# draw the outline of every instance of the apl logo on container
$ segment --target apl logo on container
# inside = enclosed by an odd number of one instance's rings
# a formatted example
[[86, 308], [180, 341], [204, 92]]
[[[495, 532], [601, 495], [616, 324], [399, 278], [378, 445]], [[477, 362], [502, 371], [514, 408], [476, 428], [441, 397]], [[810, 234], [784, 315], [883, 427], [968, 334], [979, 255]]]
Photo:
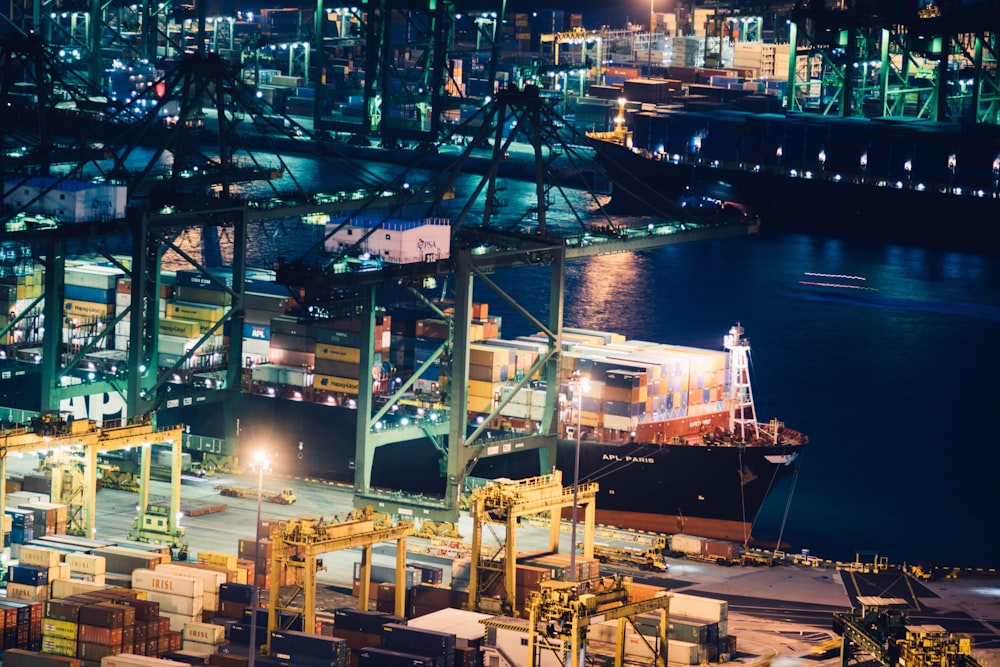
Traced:
[[92, 419], [98, 427], [102, 426], [105, 420], [123, 420], [126, 416], [127, 405], [124, 395], [115, 391], [83, 396], [79, 396], [63, 399], [60, 403], [60, 411], [71, 415], [76, 419]]
[[267, 332], [266, 328], [262, 326], [250, 326], [248, 330], [249, 335], [246, 337], [253, 339], [264, 340], [268, 340]]

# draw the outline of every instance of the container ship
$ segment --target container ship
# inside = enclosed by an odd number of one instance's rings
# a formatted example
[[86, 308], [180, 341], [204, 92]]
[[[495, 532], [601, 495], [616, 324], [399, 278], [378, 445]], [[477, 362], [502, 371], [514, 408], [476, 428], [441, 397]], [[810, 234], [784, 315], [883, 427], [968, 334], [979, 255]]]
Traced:
[[[601, 522], [626, 527], [747, 542], [753, 521], [779, 476], [794, 472], [805, 437], [777, 422], [757, 423], [748, 373], [749, 348], [738, 326], [725, 337], [725, 350], [708, 350], [627, 339], [617, 333], [563, 329], [556, 464], [571, 481], [577, 444], [580, 450], [580, 479], [599, 483], [598, 517]], [[226, 327], [191, 355], [186, 354], [229, 309], [229, 293], [221, 288], [232, 276], [219, 269], [216, 282], [198, 271], [162, 271], [157, 365], [174, 373], [167, 385], [170, 396], [156, 414], [158, 425], [186, 424], [192, 433], [221, 439], [231, 434], [231, 420], [239, 417], [239, 443], [268, 443], [280, 457], [282, 472], [352, 485], [355, 474], [356, 398], [361, 381], [372, 381], [376, 401], [387, 397], [438, 349], [450, 331], [447, 321], [430, 317], [427, 307], [395, 301], [376, 318], [373, 368], [359, 368], [361, 336], [358, 318], [312, 319], [297, 316], [299, 305], [269, 272], [254, 270], [247, 275], [243, 332]], [[506, 398], [548, 346], [543, 335], [501, 339], [500, 318], [489, 314], [488, 304], [473, 304], [467, 415], [472, 429], [501, 402], [507, 402], [489, 427], [490, 436], [503, 440], [537, 432], [544, 415], [547, 391], [538, 380]], [[131, 281], [120, 269], [98, 259], [69, 259], [65, 269], [64, 339], [79, 345], [95, 342], [78, 367], [64, 374], [63, 383], [85, 384], [95, 374], [119, 376], [126, 366], [130, 334], [126, 317], [109, 332], [103, 330], [131, 303]], [[7, 335], [0, 381], [0, 406], [39, 410], [42, 266], [25, 259], [24, 269], [7, 277], [5, 312], [29, 311]], [[371, 487], [441, 498], [446, 487], [444, 452], [433, 441], [421, 439], [377, 447]], [[488, 478], [536, 476], [551, 469], [547, 453], [535, 450], [481, 457], [467, 482]], [[208, 389], [224, 389], [229, 337], [243, 338], [243, 383], [233, 412], [200, 397]], [[66, 398], [60, 408], [74, 417], [101, 421], [126, 417], [122, 395], [97, 393]], [[413, 400], [401, 401], [404, 411], [440, 402], [449, 370], [432, 364], [414, 384]], [[446, 253], [448, 225], [436, 219], [420, 223], [398, 222], [400, 233], [418, 236], [426, 255], [428, 240], [440, 231], [442, 253]], [[193, 438], [187, 445], [196, 459], [203, 452]]]
[[751, 113], [733, 110], [706, 112], [675, 110], [628, 112], [626, 131], [589, 133], [590, 142], [612, 183], [612, 208], [618, 212], [670, 214], [677, 210], [678, 202], [688, 190], [719, 191], [720, 205], [729, 199], [749, 207], [769, 230], [883, 242], [979, 249], [996, 247], [991, 227], [984, 223], [1000, 214], [1000, 131], [994, 126], [961, 126], [957, 124], [922, 122], [902, 123], [884, 119], [836, 118], [806, 114]]
[[[570, 329], [564, 331], [564, 352], [561, 358], [560, 429], [556, 464], [566, 480], [572, 480], [578, 447], [580, 481], [598, 482], [597, 518], [600, 523], [672, 534], [681, 533], [748, 543], [755, 517], [779, 478], [794, 473], [807, 437], [776, 420], [761, 424], [756, 418], [749, 374], [749, 345], [738, 324], [724, 338], [724, 350], [710, 350], [626, 339], [618, 334]], [[502, 409], [507, 425], [531, 427], [541, 416], [545, 391], [540, 386]], [[525, 454], [480, 460], [472, 475], [516, 477], [539, 473], [529, 467], [532, 457]], [[481, 346], [504, 348], [505, 341], [491, 341]], [[476, 380], [470, 380], [470, 394], [477, 390]]]

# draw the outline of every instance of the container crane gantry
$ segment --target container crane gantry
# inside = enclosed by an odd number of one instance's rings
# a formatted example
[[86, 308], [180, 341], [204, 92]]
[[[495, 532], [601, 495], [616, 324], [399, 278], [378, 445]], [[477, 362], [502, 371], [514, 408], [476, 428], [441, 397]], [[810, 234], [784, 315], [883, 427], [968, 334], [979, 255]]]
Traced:
[[[560, 523], [558, 512], [565, 507], [573, 507], [575, 495], [578, 503], [584, 506], [583, 553], [584, 558], [593, 558], [595, 527], [597, 483], [578, 484], [576, 495], [573, 486], [563, 487], [561, 471], [555, 470], [552, 474], [511, 482], [493, 482], [473, 490], [470, 513], [473, 519], [472, 554], [469, 590], [469, 609], [479, 609], [485, 587], [503, 575], [505, 582], [514, 582], [516, 577], [516, 528], [521, 517], [543, 513], [550, 514], [550, 551], [558, 551]], [[482, 531], [484, 524], [506, 524], [505, 540], [496, 553], [483, 557]], [[505, 613], [512, 615], [516, 610], [515, 588], [507, 583], [507, 598], [502, 603]], [[481, 580], [480, 569], [493, 574], [489, 581]]]
[[[304, 630], [311, 631], [315, 627], [316, 611], [316, 576], [323, 563], [317, 558], [320, 554], [351, 548], [361, 548], [362, 556], [360, 577], [359, 608], [367, 611], [373, 547], [377, 543], [396, 540], [396, 566], [395, 615], [404, 616], [405, 601], [406, 537], [413, 532], [413, 523], [402, 521], [393, 526], [384, 526], [377, 520], [372, 508], [368, 507], [329, 517], [297, 517], [280, 523], [271, 531], [272, 549], [268, 625], [266, 650], [269, 654], [271, 633], [278, 628], [282, 612], [290, 612], [302, 618]], [[302, 570], [290, 595], [282, 596], [280, 583], [282, 571], [285, 566]]]
[[[86, 490], [82, 498], [79, 524], [75, 531], [91, 538], [95, 531], [97, 456], [99, 452], [142, 447], [145, 462], [141, 487], [143, 499], [137, 521], [144, 524], [145, 508], [148, 504], [148, 460], [150, 447], [154, 444], [172, 444], [175, 463], [171, 493], [170, 514], [158, 537], [163, 538], [178, 532], [177, 520], [180, 498], [180, 448], [184, 429], [181, 425], [158, 429], [153, 426], [147, 415], [137, 417], [120, 425], [98, 427], [93, 420], [72, 420], [49, 414], [30, 423], [7, 428], [0, 427], [0, 479], [6, 479], [7, 458], [11, 453], [18, 454], [78, 447], [82, 453], [81, 459]], [[0, 513], [6, 508], [6, 488], [0, 483]], [[53, 483], [53, 493], [58, 494], [61, 490]], [[53, 502], [60, 502], [60, 498], [52, 496]]]

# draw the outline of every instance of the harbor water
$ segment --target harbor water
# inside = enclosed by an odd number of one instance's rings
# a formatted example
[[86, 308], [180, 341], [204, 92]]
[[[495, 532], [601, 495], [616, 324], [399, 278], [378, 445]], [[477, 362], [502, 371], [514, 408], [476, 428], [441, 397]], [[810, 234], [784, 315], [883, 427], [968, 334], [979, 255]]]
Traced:
[[[848, 560], [873, 551], [897, 563], [923, 561], [946, 566], [993, 567], [1000, 565], [1000, 550], [992, 536], [997, 511], [996, 480], [1000, 463], [995, 434], [993, 383], [1000, 366], [988, 343], [1000, 325], [1000, 264], [987, 257], [890, 246], [866, 246], [801, 235], [769, 236], [676, 246], [640, 253], [597, 257], [572, 263], [567, 275], [565, 322], [570, 326], [621, 332], [631, 338], [722, 349], [722, 336], [736, 320], [744, 324], [751, 346], [754, 397], [760, 419], [778, 418], [811, 437], [797, 476], [775, 489], [759, 516], [752, 535], [761, 542], [780, 542], [825, 558]], [[539, 269], [510, 270], [497, 281], [515, 293], [519, 287], [543, 309], [546, 294], [525, 289]], [[807, 272], [865, 277], [869, 290], [802, 285], [799, 281], [816, 282]], [[505, 336], [518, 335], [516, 313], [491, 304], [491, 310], [502, 313]], [[826, 278], [827, 283], [857, 284], [858, 280]]]

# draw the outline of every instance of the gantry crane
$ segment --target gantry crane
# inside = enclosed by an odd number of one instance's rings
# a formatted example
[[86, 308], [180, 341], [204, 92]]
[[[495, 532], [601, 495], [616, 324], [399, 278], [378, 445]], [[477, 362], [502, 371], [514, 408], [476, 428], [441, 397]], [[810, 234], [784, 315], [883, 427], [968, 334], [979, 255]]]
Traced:
[[[316, 609], [316, 576], [323, 563], [316, 556], [334, 551], [360, 547], [362, 551], [359, 598], [359, 608], [367, 611], [373, 544], [396, 540], [396, 568], [395, 615], [404, 616], [405, 598], [406, 538], [414, 530], [411, 522], [400, 522], [393, 526], [383, 526], [376, 518], [372, 508], [368, 507], [329, 517], [297, 517], [278, 524], [271, 532], [272, 548], [268, 627], [266, 649], [269, 654], [271, 632], [279, 628], [282, 612], [291, 612], [295, 618], [302, 617], [303, 627], [308, 631], [315, 627]], [[290, 594], [283, 597], [280, 582], [284, 567], [290, 567], [300, 571]]]
[[971, 655], [973, 644], [970, 636], [950, 634], [940, 625], [916, 625], [908, 623], [908, 603], [905, 599], [860, 595], [857, 599], [859, 610], [834, 614], [834, 630], [842, 636], [841, 653], [841, 667], [847, 667], [853, 654], [859, 651], [866, 653], [886, 667], [905, 665], [909, 667], [979, 667], [980, 663]]
[[615, 579], [606, 586], [604, 580], [597, 580], [588, 592], [584, 592], [579, 583], [550, 580], [541, 582], [539, 591], [532, 593], [529, 606], [528, 667], [540, 664], [540, 650], [550, 650], [559, 655], [561, 664], [577, 667], [584, 664], [584, 649], [588, 625], [613, 620], [618, 620], [615, 662], [616, 667], [623, 665], [626, 626], [629, 619], [639, 614], [658, 610], [660, 614], [656, 646], [649, 646], [656, 659], [656, 667], [665, 667], [667, 663], [667, 634], [671, 593], [665, 590], [648, 599], [636, 600], [630, 589], [632, 579]]
[[[574, 501], [584, 506], [583, 557], [593, 558], [595, 527], [597, 483], [588, 483], [567, 487], [562, 486], [561, 471], [557, 470], [550, 474], [511, 482], [496, 481], [473, 490], [470, 513], [473, 519], [472, 555], [469, 590], [469, 608], [474, 610], [479, 608], [483, 593], [493, 582], [502, 577], [506, 583], [506, 598], [502, 603], [505, 613], [512, 616], [516, 611], [515, 587], [511, 583], [515, 581], [517, 556], [516, 543], [516, 528], [521, 517], [545, 513], [550, 514], [550, 551], [557, 551], [560, 526], [559, 513], [563, 507], [573, 507]], [[482, 530], [485, 524], [504, 524], [507, 529], [498, 549], [484, 555]], [[487, 576], [480, 577], [480, 570], [487, 572]]]
[[[0, 427], [0, 479], [6, 479], [7, 456], [12, 453], [28, 453], [50, 450], [77, 450], [81, 452], [80, 459], [84, 489], [79, 503], [78, 522], [73, 532], [91, 537], [95, 530], [97, 456], [99, 452], [136, 448], [142, 449], [145, 462], [141, 486], [142, 498], [137, 527], [148, 533], [150, 527], [144, 525], [148, 507], [148, 467], [149, 450], [152, 444], [172, 444], [175, 463], [171, 493], [170, 514], [158, 535], [159, 540], [178, 532], [176, 517], [179, 511], [180, 493], [180, 448], [184, 429], [181, 425], [159, 429], [154, 428], [146, 414], [120, 425], [98, 427], [94, 421], [63, 418], [57, 414], [44, 414], [27, 423], [9, 428]], [[53, 483], [52, 501], [61, 502], [61, 485]], [[6, 489], [0, 483], [0, 513], [6, 508]]]

